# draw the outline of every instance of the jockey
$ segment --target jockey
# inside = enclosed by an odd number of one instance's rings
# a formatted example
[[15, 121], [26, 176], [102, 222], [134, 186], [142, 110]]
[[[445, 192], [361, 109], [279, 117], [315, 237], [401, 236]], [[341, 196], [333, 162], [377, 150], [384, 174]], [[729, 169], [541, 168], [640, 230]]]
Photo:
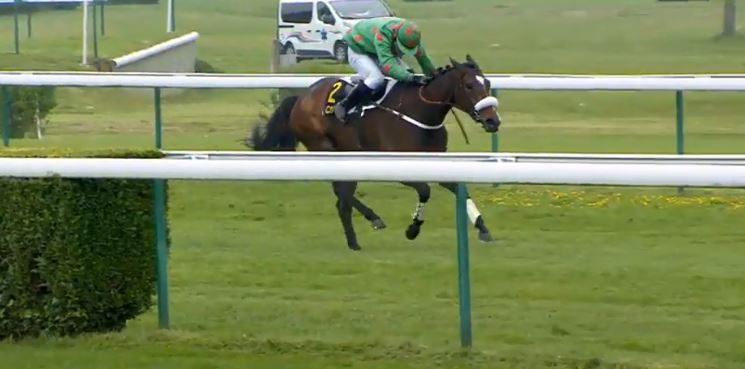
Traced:
[[347, 111], [366, 99], [379, 87], [385, 82], [384, 75], [400, 81], [422, 84], [426, 84], [427, 78], [420, 75], [415, 75], [403, 65], [400, 59], [405, 55], [414, 56], [426, 76], [433, 76], [435, 69], [423, 46], [420, 41], [421, 34], [415, 23], [408, 20], [393, 17], [363, 19], [344, 35], [344, 39], [348, 46], [348, 57], [349, 63], [355, 70], [362, 80], [351, 93], [336, 106], [335, 115], [341, 122], [345, 121]]

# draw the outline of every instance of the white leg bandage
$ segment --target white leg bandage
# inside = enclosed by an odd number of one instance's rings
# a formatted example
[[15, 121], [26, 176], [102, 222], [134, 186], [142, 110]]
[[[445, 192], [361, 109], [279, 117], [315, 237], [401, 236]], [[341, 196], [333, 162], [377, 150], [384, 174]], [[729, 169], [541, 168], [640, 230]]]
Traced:
[[467, 207], [467, 212], [470, 220], [474, 225], [477, 220], [480, 215], [481, 217], [481, 214], [472, 200], [469, 198], [466, 203]]
[[417, 220], [422, 221], [424, 220], [423, 215], [425, 205], [425, 203], [421, 203], [421, 202], [417, 204], [416, 209], [413, 215], [413, 219]]

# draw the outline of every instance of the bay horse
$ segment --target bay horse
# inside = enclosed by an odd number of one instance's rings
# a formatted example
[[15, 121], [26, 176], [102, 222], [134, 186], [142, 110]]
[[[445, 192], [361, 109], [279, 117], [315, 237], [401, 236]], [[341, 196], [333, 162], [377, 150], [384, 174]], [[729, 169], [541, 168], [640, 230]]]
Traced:
[[[434, 77], [425, 85], [416, 85], [387, 79], [387, 83], [372, 95], [372, 106], [365, 103], [349, 111], [347, 123], [342, 123], [333, 114], [334, 105], [351, 91], [353, 83], [340, 78], [328, 77], [318, 80], [302, 95], [288, 97], [281, 101], [267, 123], [255, 126], [245, 144], [257, 151], [294, 151], [301, 142], [309, 151], [376, 151], [399, 152], [447, 152], [448, 133], [444, 125], [445, 117], [454, 107], [466, 113], [487, 132], [496, 132], [501, 124], [497, 99], [490, 95], [490, 83], [471, 56], [467, 54], [467, 62], [460, 63], [450, 58], [451, 65], [438, 69]], [[332, 182], [333, 192], [337, 198], [336, 206], [350, 250], [361, 250], [352, 222], [352, 209], [357, 209], [377, 230], [387, 227], [382, 219], [355, 196], [356, 182]], [[416, 190], [418, 201], [412, 221], [404, 234], [412, 241], [417, 237], [424, 222], [423, 210], [430, 197], [430, 186], [426, 183], [400, 182]], [[479, 240], [491, 243], [492, 238], [476, 206], [468, 195], [467, 207], [470, 220], [479, 232]], [[457, 183], [439, 183], [455, 195]]]

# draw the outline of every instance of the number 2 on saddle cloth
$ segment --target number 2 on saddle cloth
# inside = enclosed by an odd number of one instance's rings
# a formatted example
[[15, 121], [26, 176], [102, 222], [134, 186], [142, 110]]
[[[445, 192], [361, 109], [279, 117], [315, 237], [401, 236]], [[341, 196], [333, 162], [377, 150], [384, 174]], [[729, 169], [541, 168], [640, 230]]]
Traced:
[[331, 90], [327, 98], [325, 110], [324, 109], [325, 114], [333, 114], [336, 103], [345, 96], [337, 96], [345, 83], [342, 81], [336, 81], [333, 85]]

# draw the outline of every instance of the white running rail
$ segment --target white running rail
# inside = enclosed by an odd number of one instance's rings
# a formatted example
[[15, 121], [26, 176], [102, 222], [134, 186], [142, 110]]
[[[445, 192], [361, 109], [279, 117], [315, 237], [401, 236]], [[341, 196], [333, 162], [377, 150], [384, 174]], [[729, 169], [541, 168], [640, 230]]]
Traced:
[[745, 188], [745, 166], [741, 160], [735, 163], [686, 163], [684, 159], [674, 163], [631, 163], [531, 162], [467, 159], [456, 157], [471, 154], [453, 153], [454, 158], [426, 154], [408, 158], [350, 157], [336, 153], [321, 157], [297, 153], [292, 160], [269, 156], [228, 160], [139, 159], [49, 158], [0, 158], [0, 177], [48, 177], [55, 176], [79, 178], [123, 178], [193, 180], [299, 181], [376, 181], [395, 182], [404, 181], [581, 185], [640, 186], [716, 187]]
[[[85, 73], [28, 71], [30, 72], [0, 72], [0, 85], [17, 86], [122, 87], [226, 89], [305, 88], [326, 76], [311, 74], [245, 74], [155, 73]], [[506, 90], [616, 90], [637, 91], [642, 90], [665, 91], [695, 90], [702, 91], [745, 91], [745, 75], [640, 75], [634, 76], [614, 75], [511, 75], [487, 74], [493, 89]]]

